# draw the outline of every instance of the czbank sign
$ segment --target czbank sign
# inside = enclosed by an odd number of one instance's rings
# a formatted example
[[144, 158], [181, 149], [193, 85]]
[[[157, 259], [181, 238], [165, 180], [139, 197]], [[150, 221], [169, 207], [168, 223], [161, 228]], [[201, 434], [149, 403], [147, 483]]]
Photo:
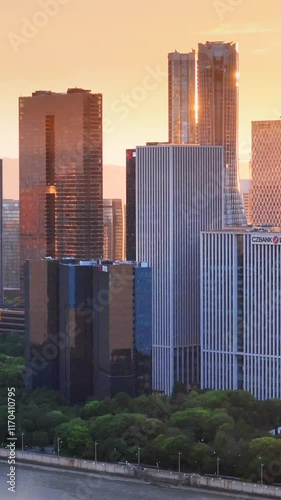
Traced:
[[252, 244], [267, 245], [271, 245], [276, 246], [281, 245], [281, 235], [273, 234], [274, 235], [266, 234], [256, 234], [251, 237], [251, 240]]

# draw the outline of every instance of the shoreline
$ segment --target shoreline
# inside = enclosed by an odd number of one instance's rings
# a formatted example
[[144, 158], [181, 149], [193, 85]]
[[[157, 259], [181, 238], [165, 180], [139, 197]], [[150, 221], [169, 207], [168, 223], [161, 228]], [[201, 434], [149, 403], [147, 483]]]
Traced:
[[[153, 479], [147, 480], [124, 476], [120, 478], [120, 474], [113, 474], [95, 471], [91, 472], [84, 470], [79, 470], [62, 465], [54, 463], [50, 465], [43, 465], [33, 460], [28, 461], [27, 459], [22, 460], [18, 458], [16, 460], [16, 467], [39, 469], [43, 471], [58, 473], [62, 471], [65, 473], [77, 476], [86, 477], [99, 480], [110, 481], [117, 481], [122, 483], [128, 483], [150, 487], [157, 487], [160, 489], [164, 488], [166, 489], [183, 491], [196, 493], [201, 492], [207, 495], [216, 495], [221, 498], [226, 498], [244, 500], [257, 500], [261, 498], [261, 495], [244, 494], [233, 492], [224, 491], [213, 488], [194, 486], [184, 486], [169, 484], [166, 482], [157, 480], [153, 481]], [[0, 456], [0, 464], [8, 466], [7, 462]], [[267, 499], [271, 497], [263, 497]]]

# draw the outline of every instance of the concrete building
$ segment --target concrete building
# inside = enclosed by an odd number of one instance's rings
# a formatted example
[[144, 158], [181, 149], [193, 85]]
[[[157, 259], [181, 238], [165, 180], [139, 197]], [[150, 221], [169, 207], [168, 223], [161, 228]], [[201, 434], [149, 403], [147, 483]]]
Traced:
[[224, 223], [226, 227], [246, 225], [246, 219], [239, 184], [238, 159], [238, 129], [239, 107], [238, 103], [239, 95], [239, 57], [237, 44], [220, 42], [206, 42], [206, 44], [199, 44], [198, 49], [198, 143], [204, 145], [222, 145], [224, 149], [224, 161], [226, 166], [225, 181], [225, 218]]
[[177, 380], [185, 383], [189, 388], [200, 383], [199, 353], [200, 337], [199, 319], [200, 315], [200, 274], [199, 263], [200, 231], [207, 229], [221, 229], [223, 225], [223, 195], [224, 181], [223, 148], [214, 146], [184, 146], [160, 145], [137, 147], [136, 199], [136, 232], [137, 260], [146, 261], [152, 267], [153, 299], [152, 335], [153, 341], [153, 390], [170, 395]]
[[280, 380], [281, 370], [281, 238], [280, 229], [247, 230], [237, 230], [206, 232], [201, 233], [201, 389], [232, 390], [240, 389], [250, 391], [257, 399], [281, 398]]
[[125, 250], [124, 239], [125, 234], [124, 229], [124, 207], [122, 199], [104, 199], [103, 202], [104, 234], [103, 257], [104, 260], [109, 260], [118, 261], [116, 260], [124, 261], [125, 256], [124, 251]]
[[102, 94], [92, 94], [87, 90], [75, 88], [69, 90], [65, 94], [46, 91], [35, 91], [31, 97], [20, 97], [19, 102], [19, 124], [20, 174], [20, 260], [22, 270], [25, 260], [48, 257], [58, 258], [70, 256], [84, 259], [101, 257], [103, 250], [103, 194], [102, 155]]
[[197, 87], [196, 89], [197, 77], [196, 56], [195, 51], [185, 54], [181, 54], [176, 51], [173, 53], [168, 53], [169, 96], [169, 143], [176, 144], [194, 144], [197, 142], [196, 137], [196, 99]]
[[19, 200], [12, 200], [4, 199], [3, 202], [3, 280], [4, 288], [7, 289], [19, 288]]
[[127, 149], [126, 152], [126, 259], [129, 261], [136, 261], [136, 185], [135, 187], [136, 179], [136, 149]]
[[4, 160], [0, 159], [0, 305], [2, 305], [4, 300], [4, 291], [3, 272], [3, 161]]
[[245, 213], [248, 225], [252, 225], [253, 223], [253, 197], [252, 184], [252, 180], [250, 179], [241, 179], [240, 182], [241, 188], [241, 192], [243, 197]]
[[268, 225], [281, 226], [281, 120], [272, 120], [270, 121], [262, 121], [252, 122], [252, 179], [253, 201], [253, 225]]

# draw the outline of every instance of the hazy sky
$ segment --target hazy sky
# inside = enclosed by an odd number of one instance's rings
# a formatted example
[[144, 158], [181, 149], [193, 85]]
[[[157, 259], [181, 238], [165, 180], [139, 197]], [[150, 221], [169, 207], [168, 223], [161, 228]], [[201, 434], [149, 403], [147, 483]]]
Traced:
[[113, 1], [75, 0], [1, 0], [1, 68], [0, 91], [1, 106], [0, 125], [0, 157], [18, 157], [18, 95], [29, 95], [37, 88], [64, 92], [68, 87], [77, 86], [90, 89], [94, 92], [102, 92], [104, 97], [104, 163], [125, 165], [125, 148], [155, 140], [167, 141], [167, 52], [176, 50], [184, 52], [196, 47], [198, 42], [219, 40], [240, 42], [240, 158], [249, 159], [251, 120], [280, 118], [281, 114], [281, 0], [144, 0], [137, 2], [126, 0]]

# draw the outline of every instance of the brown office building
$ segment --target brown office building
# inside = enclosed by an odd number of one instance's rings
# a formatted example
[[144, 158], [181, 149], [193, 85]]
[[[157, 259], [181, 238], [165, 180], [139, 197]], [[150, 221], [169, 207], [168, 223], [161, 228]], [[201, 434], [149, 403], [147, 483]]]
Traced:
[[123, 203], [121, 199], [103, 199], [104, 219], [104, 244], [103, 259], [107, 260], [120, 261], [124, 260], [124, 207]]
[[20, 248], [21, 276], [25, 260], [43, 258], [47, 256], [58, 258], [69, 256], [82, 259], [99, 258], [103, 251], [103, 215], [102, 140], [102, 94], [93, 94], [87, 90], [75, 88], [68, 89], [67, 93], [57, 93], [45, 91], [34, 92], [31, 97], [21, 97], [19, 101], [20, 139]]

